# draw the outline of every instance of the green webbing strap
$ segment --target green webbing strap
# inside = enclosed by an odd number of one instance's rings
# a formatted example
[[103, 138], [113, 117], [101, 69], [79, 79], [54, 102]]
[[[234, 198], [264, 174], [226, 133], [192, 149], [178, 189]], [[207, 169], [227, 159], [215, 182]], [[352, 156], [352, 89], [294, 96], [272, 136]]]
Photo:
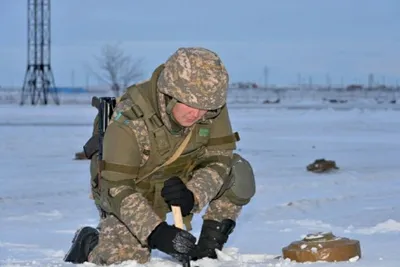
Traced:
[[112, 163], [111, 163], [103, 160], [99, 162], [100, 166], [99, 166], [101, 171], [109, 171], [126, 174], [131, 175], [135, 175], [138, 173], [139, 169], [139, 167]]
[[236, 142], [240, 140], [240, 136], [239, 136], [238, 132], [236, 132], [232, 134], [232, 135], [220, 137], [214, 138], [210, 138], [207, 144], [209, 146], [221, 145], [225, 144], [232, 143]]
[[159, 127], [163, 126], [162, 121], [158, 118], [156, 113], [147, 99], [145, 99], [140, 91], [141, 90], [134, 90], [131, 96], [129, 93], [129, 96], [132, 100], [132, 102], [136, 103], [143, 115], [143, 119], [149, 121], [151, 125], [146, 125], [149, 127], [148, 131], [152, 132], [156, 129], [161, 128]]
[[135, 120], [143, 117], [144, 116], [143, 112], [140, 108], [140, 107], [135, 104], [134, 103], [131, 107], [131, 108], [121, 112], [121, 114], [125, 116], [127, 119], [131, 120]]

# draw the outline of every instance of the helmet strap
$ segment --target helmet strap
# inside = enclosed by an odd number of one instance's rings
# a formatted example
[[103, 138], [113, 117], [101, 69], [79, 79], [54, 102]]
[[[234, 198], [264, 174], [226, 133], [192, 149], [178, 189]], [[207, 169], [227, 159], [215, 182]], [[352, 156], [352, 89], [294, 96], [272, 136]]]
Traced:
[[177, 134], [181, 133], [184, 128], [184, 127], [179, 124], [174, 117], [172, 113], [172, 110], [178, 102], [175, 98], [173, 98], [167, 97], [169, 98], [168, 101], [166, 108], [166, 112], [171, 122], [172, 132], [176, 133]]
[[168, 103], [166, 107], [166, 111], [168, 115], [172, 115], [172, 110], [178, 102], [175, 98], [173, 98], [169, 100]]

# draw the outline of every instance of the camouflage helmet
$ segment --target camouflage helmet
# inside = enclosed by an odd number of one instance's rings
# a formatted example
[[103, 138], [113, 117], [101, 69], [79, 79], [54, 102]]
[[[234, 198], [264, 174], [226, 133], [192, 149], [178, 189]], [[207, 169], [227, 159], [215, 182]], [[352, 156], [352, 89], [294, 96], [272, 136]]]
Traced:
[[157, 86], [159, 91], [174, 98], [178, 101], [189, 106], [200, 109], [208, 110], [212, 110], [220, 108], [226, 103], [228, 83], [229, 77], [226, 68], [217, 54], [204, 48], [190, 47], [192, 48], [179, 48], [166, 62], [157, 82]]

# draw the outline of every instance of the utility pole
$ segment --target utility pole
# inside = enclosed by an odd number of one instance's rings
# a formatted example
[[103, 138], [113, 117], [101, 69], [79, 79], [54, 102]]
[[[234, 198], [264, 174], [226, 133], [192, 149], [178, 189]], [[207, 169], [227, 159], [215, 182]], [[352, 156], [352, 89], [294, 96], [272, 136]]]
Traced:
[[269, 70], [267, 66], [265, 66], [264, 69], [264, 87], [267, 88], [268, 88], [268, 80]]
[[31, 99], [31, 104], [36, 105], [40, 100], [43, 105], [48, 105], [48, 95], [51, 94], [54, 102], [58, 106], [60, 103], [51, 66], [51, 48], [50, 50], [51, 42], [50, 16], [51, 18], [50, 0], [28, 0], [28, 54], [27, 67], [22, 89], [21, 101], [20, 104], [23, 105], [29, 96]]
[[326, 74], [326, 78], [327, 88], [330, 89], [331, 89], [332, 85], [331, 80], [331, 78], [329, 74], [330, 73]]

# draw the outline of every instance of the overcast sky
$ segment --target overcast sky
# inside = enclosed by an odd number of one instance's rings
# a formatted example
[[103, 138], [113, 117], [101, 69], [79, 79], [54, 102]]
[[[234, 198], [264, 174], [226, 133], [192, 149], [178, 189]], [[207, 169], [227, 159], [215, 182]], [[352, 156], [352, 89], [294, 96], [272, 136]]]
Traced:
[[[105, 44], [121, 43], [127, 53], [144, 59], [143, 71], [146, 79], [158, 64], [162, 63], [180, 46], [203, 46], [216, 51], [225, 63], [230, 73], [231, 82], [244, 81], [264, 82], [264, 69], [267, 65], [269, 70], [268, 82], [272, 84], [284, 84], [297, 83], [299, 73], [304, 77], [312, 76], [315, 83], [325, 83], [328, 73], [333, 83], [367, 82], [367, 75], [371, 72], [376, 73], [376, 80], [385, 77], [385, 82], [395, 84], [400, 75], [400, 0], [285, 0], [219, 0], [188, 1], [184, 0], [148, 0], [144, 1], [122, 0], [52, 0], [52, 66], [57, 86], [95, 84], [97, 79], [89, 75], [86, 65], [94, 66], [94, 57]], [[10, 85], [21, 86], [25, 74], [27, 57], [27, 0], [0, 0], [0, 86]]]

